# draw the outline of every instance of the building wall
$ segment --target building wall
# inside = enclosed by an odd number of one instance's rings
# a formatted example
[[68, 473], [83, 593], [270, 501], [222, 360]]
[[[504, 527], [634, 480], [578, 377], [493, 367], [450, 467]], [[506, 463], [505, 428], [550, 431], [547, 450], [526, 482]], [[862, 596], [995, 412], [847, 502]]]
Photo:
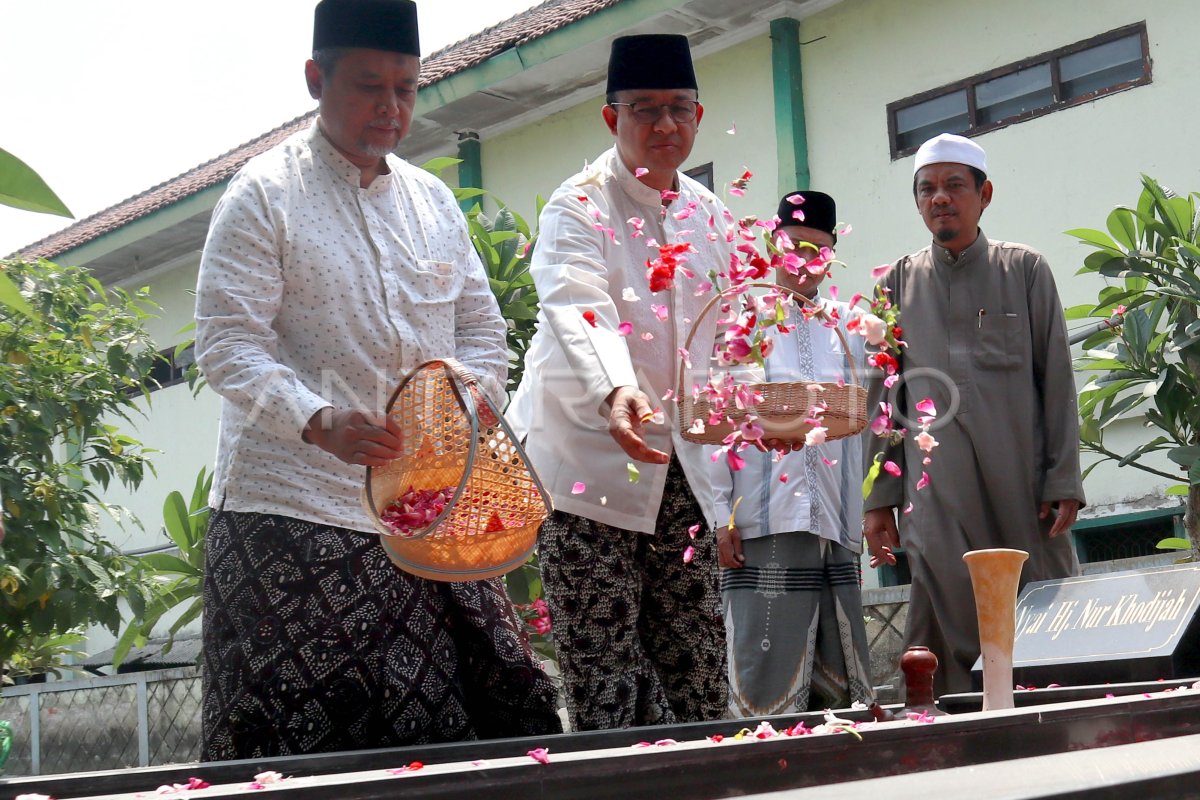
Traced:
[[[185, 382], [151, 392], [150, 402], [139, 398], [136, 403], [143, 413], [114, 423], [154, 452], [150, 457], [155, 472], [148, 472], [139, 488], [133, 492], [115, 481], [104, 494], [106, 502], [126, 508], [141, 524], [130, 521], [121, 526], [107, 516], [100, 516], [102, 531], [126, 553], [171, 544], [163, 530], [162, 508], [168, 494], [178, 490], [188, 502], [200, 468], [212, 469], [215, 458], [220, 402], [215, 392], [204, 387], [196, 397]], [[131, 287], [148, 286], [151, 297], [160, 307], [156, 317], [148, 321], [146, 326], [158, 349], [165, 349], [192, 338], [192, 330], [181, 331], [193, 318], [194, 294], [199, 262], [198, 255], [144, 281], [131, 281]], [[116, 641], [112, 634], [98, 625], [88, 629], [88, 652], [96, 652], [111, 646]], [[163, 634], [176, 616], [171, 614], [161, 625]], [[201, 624], [197, 620], [185, 630], [198, 632]]]
[[[1021, 241], [1042, 250], [1052, 266], [1065, 307], [1094, 301], [1104, 279], [1074, 275], [1090, 250], [1063, 232], [1076, 227], [1104, 228], [1107, 215], [1115, 205], [1136, 202], [1142, 172], [1184, 192], [1195, 188], [1196, 170], [1192, 129], [1168, 111], [1194, 108], [1191, 88], [1200, 60], [1190, 34], [1200, 23], [1200, 7], [1194, 3], [1158, 0], [1136, 4], [1094, 0], [1083, 15], [1077, 3], [1013, 0], [1004, 4], [911, 0], [901, 3], [872, 0], [847, 0], [801, 23], [803, 70], [813, 185], [837, 194], [841, 218], [853, 223], [856, 232], [839, 243], [839, 256], [852, 265], [838, 281], [844, 289], [862, 290], [870, 285], [869, 269], [921, 248], [930, 240], [911, 199], [912, 156], [891, 161], [887, 129], [886, 104], [915, 94], [1145, 19], [1152, 58], [1152, 83], [985, 134], [975, 139], [987, 152], [995, 195], [980, 224], [990, 238]], [[1167, 481], [1134, 469], [1108, 465], [1095, 470], [1084, 484], [1092, 507], [1159, 497]], [[1145, 434], [1135, 423], [1115, 427], [1114, 443], [1144, 441]]]

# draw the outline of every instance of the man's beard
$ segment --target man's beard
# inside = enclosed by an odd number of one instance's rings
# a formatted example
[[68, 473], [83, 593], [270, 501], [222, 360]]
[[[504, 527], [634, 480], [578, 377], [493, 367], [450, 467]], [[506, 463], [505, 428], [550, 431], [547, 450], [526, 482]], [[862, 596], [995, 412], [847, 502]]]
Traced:
[[942, 229], [935, 234], [935, 237], [939, 242], [944, 243], [951, 241], [958, 236], [958, 230]]
[[359, 146], [364, 155], [374, 158], [382, 158], [393, 152], [393, 148], [380, 144], [375, 144], [363, 142]]

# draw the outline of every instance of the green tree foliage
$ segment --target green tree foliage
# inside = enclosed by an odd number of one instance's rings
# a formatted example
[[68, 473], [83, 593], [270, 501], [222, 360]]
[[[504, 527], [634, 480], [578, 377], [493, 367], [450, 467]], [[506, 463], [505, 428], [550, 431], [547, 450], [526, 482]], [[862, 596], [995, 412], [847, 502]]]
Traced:
[[149, 466], [144, 448], [114, 424], [131, 417], [157, 355], [143, 327], [151, 304], [144, 292], [132, 296], [122, 290], [106, 290], [82, 269], [60, 267], [48, 262], [0, 261], [0, 266], [33, 312], [32, 317], [10, 306], [0, 307], [0, 493], [3, 497], [6, 534], [0, 546], [0, 667], [11, 668], [19, 654], [44, 649], [46, 642], [96, 622], [116, 633], [120, 623], [118, 599], [124, 595], [140, 596], [140, 579], [131, 562], [99, 531], [100, 513], [121, 516], [100, 497], [114, 481], [136, 488]]
[[[507, 344], [510, 356], [508, 376], [506, 389], [510, 395], [516, 390], [523, 374], [525, 353], [535, 330], [538, 310], [538, 297], [529, 269], [531, 257], [538, 234], [521, 216], [494, 196], [498, 211], [490, 216], [483, 212], [481, 203], [476, 203], [466, 213], [470, 239], [483, 264], [507, 327]], [[489, 196], [487, 190], [471, 187], [453, 188], [456, 198], [460, 203]], [[461, 163], [459, 158], [441, 157], [423, 164], [422, 168], [436, 175], [446, 168]], [[539, 217], [545, 202], [540, 196], [536, 198], [535, 217]]]
[[[1094, 304], [1068, 309], [1069, 319], [1121, 317], [1122, 325], [1104, 328], [1084, 341], [1084, 355], [1076, 361], [1076, 369], [1094, 375], [1080, 393], [1081, 449], [1124, 466], [1134, 467], [1177, 482], [1168, 493], [1188, 497], [1185, 524], [1194, 552], [1200, 542], [1200, 402], [1200, 255], [1198, 193], [1180, 197], [1166, 190], [1155, 180], [1143, 175], [1143, 189], [1135, 206], [1114, 208], [1107, 219], [1107, 231], [1079, 228], [1066, 232], [1095, 249], [1086, 259], [1080, 273], [1095, 273], [1110, 280]], [[1128, 452], [1115, 452], [1105, 440], [1105, 431], [1115, 420], [1143, 416], [1149, 438]], [[1162, 451], [1178, 468], [1173, 472], [1147, 463], [1146, 456]]]
[[[73, 217], [69, 210], [35, 171], [15, 156], [0, 148], [0, 204], [31, 211], [69, 217]], [[0, 307], [15, 309], [27, 315], [32, 315], [32, 310], [8, 276], [0, 271]]]
[[[515, 391], [523, 375], [525, 354], [535, 329], [538, 310], [538, 296], [529, 270], [530, 258], [537, 234], [531, 231], [524, 219], [502, 204], [494, 216], [488, 217], [476, 205], [467, 215], [470, 236], [488, 274], [489, 282], [507, 326], [507, 344], [510, 356], [507, 390], [510, 394]], [[538, 215], [544, 202], [538, 197]]]

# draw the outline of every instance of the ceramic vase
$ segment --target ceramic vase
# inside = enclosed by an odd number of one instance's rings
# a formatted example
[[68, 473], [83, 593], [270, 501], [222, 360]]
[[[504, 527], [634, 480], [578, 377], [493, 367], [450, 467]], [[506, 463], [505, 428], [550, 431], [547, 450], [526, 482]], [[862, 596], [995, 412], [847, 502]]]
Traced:
[[964, 554], [963, 559], [969, 570], [975, 597], [983, 668], [983, 711], [1014, 708], [1013, 685], [1013, 651], [1015, 635], [1015, 612], [1017, 593], [1023, 563], [1028, 559], [1028, 552], [1020, 550], [999, 548], [970, 551]]

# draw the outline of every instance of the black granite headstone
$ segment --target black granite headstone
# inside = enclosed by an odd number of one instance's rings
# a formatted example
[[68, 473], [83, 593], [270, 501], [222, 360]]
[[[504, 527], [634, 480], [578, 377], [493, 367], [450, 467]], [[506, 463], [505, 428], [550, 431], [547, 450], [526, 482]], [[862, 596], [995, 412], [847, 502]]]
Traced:
[[[1200, 676], [1200, 563], [1160, 568], [1028, 583], [1017, 600], [1014, 657], [1014, 682], [1026, 686], [1102, 684]], [[982, 664], [978, 659], [972, 675], [977, 689], [982, 687]]]

